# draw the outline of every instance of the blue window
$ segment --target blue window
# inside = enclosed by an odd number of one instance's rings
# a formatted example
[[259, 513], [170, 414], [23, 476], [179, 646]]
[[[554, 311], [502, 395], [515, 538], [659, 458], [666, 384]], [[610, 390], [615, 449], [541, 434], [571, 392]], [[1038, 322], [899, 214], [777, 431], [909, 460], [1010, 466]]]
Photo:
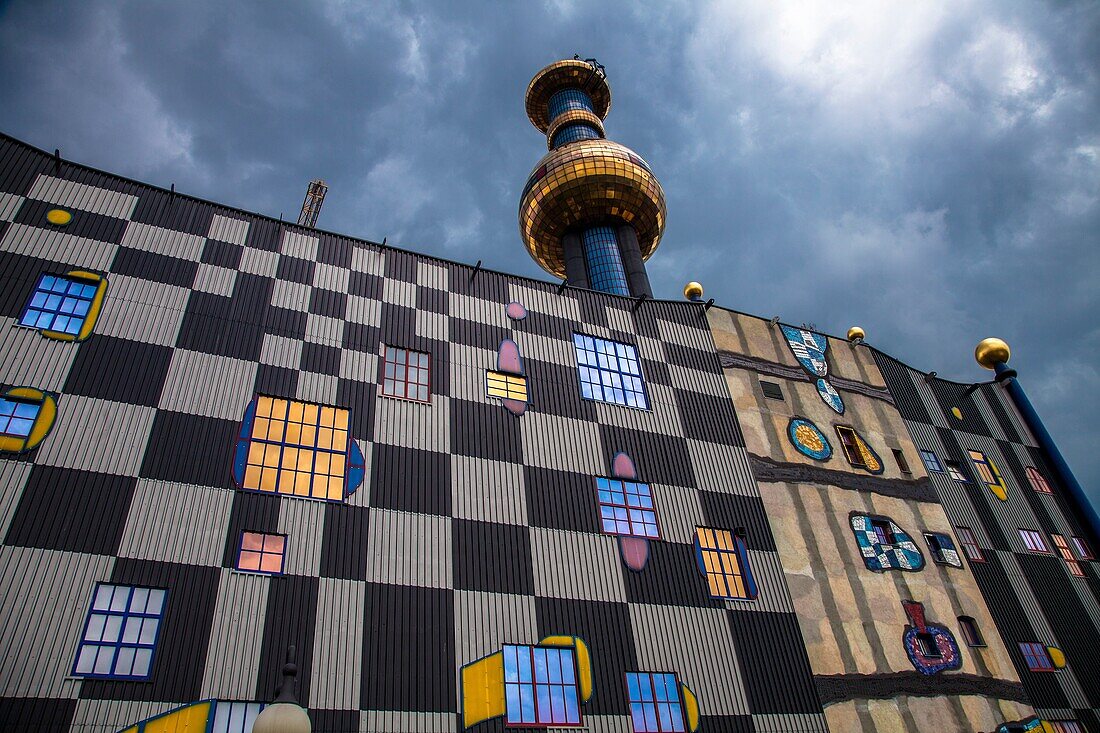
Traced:
[[28, 437], [41, 408], [41, 403], [24, 402], [5, 397], [0, 397], [0, 434], [12, 436], [24, 439]]
[[97, 285], [83, 280], [56, 275], [43, 274], [19, 320], [19, 325], [68, 334], [74, 336], [78, 334], [91, 307], [97, 290]]
[[940, 463], [938, 458], [933, 451], [921, 449], [920, 452], [922, 459], [927, 470], [931, 472], [943, 472], [944, 470]]
[[153, 658], [165, 605], [166, 590], [100, 583], [96, 587], [73, 669], [74, 676], [120, 679], [147, 679], [151, 674]]
[[648, 484], [598, 477], [597, 482], [602, 524], [604, 533], [651, 538], [660, 538], [651, 490]]
[[615, 229], [608, 226], [599, 226], [586, 229], [582, 237], [591, 289], [599, 291], [619, 295], [630, 295]]
[[669, 673], [632, 672], [626, 674], [633, 728], [634, 733], [682, 733], [686, 730], [684, 720], [683, 707], [675, 674]]
[[560, 726], [577, 726], [581, 725], [573, 649], [508, 645], [503, 647], [506, 708], [506, 724], [511, 725]]
[[548, 101], [548, 117], [551, 121], [566, 111], [575, 110], [584, 110], [590, 112], [594, 112], [591, 99], [588, 94], [577, 88], [567, 88], [559, 91], [552, 95]]
[[574, 333], [574, 341], [582, 396], [587, 399], [646, 409], [648, 405], [637, 352], [634, 346]]

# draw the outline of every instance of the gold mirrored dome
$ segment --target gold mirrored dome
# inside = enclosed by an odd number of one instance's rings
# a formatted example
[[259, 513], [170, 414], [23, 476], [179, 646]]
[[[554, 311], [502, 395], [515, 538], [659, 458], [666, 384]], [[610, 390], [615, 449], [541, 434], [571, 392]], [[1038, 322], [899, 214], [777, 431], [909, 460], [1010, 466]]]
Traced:
[[975, 357], [978, 363], [985, 368], [990, 370], [994, 369], [997, 362], [1006, 363], [1009, 361], [1011, 354], [1010, 348], [1006, 342], [998, 338], [990, 337], [979, 342], [975, 350]]
[[852, 326], [847, 332], [847, 339], [851, 342], [858, 340], [863, 340], [865, 337], [865, 333], [864, 329], [858, 326]]
[[634, 226], [643, 260], [648, 259], [657, 248], [665, 227], [666, 209], [663, 189], [646, 162], [629, 148], [609, 140], [589, 139], [566, 144], [548, 153], [535, 168], [523, 191], [519, 208], [519, 226], [525, 246], [541, 267], [559, 277], [566, 277], [561, 240], [566, 231], [588, 226], [627, 224]]
[[702, 285], [696, 281], [692, 281], [686, 285], [683, 292], [685, 297], [690, 300], [702, 297], [704, 291]]
[[593, 112], [601, 120], [606, 118], [611, 104], [611, 90], [605, 77], [586, 61], [575, 59], [557, 61], [540, 70], [532, 79], [525, 94], [526, 112], [533, 125], [545, 134], [550, 123], [548, 107], [549, 98], [555, 93], [566, 88], [577, 88], [587, 93], [592, 102]]

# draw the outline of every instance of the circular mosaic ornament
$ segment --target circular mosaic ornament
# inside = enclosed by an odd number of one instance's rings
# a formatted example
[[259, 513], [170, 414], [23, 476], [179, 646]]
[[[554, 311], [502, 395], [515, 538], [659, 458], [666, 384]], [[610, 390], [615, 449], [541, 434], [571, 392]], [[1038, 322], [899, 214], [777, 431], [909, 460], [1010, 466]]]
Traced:
[[832, 454], [831, 446], [826, 437], [818, 427], [811, 421], [801, 418], [792, 418], [789, 423], [788, 430], [789, 439], [799, 452], [813, 459], [823, 461], [828, 460]]
[[47, 212], [46, 218], [49, 223], [58, 226], [64, 226], [70, 223], [73, 217], [71, 213], [63, 209], [55, 208]]

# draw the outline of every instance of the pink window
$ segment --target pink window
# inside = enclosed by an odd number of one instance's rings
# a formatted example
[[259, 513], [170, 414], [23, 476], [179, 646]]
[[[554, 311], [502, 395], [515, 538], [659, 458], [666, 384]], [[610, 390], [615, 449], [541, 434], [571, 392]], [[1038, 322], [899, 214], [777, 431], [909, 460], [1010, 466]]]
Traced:
[[286, 535], [272, 534], [246, 531], [242, 533], [237, 565], [237, 570], [273, 574], [282, 574], [284, 564]]
[[1064, 537], [1059, 534], [1051, 534], [1052, 540], [1059, 554], [1063, 559], [1072, 575], [1079, 577], [1085, 577], [1085, 575], [1076, 559], [1072, 553]]
[[1025, 545], [1029, 551], [1034, 552], [1048, 553], [1050, 552], [1041, 534], [1033, 530], [1019, 529], [1020, 534], [1023, 540]]
[[1035, 468], [1030, 466], [1026, 468], [1026, 473], [1033, 489], [1037, 492], [1051, 494], [1053, 493], [1052, 489], [1043, 475]]
[[973, 562], [985, 562], [985, 559], [970, 528], [960, 526], [956, 528], [958, 537], [966, 555]]

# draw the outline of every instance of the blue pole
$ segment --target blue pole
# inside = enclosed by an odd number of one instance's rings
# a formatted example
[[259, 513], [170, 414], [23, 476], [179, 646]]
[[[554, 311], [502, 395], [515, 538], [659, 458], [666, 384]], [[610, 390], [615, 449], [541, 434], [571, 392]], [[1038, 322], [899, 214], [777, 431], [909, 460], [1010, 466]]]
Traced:
[[997, 361], [994, 365], [997, 381], [1003, 383], [1020, 413], [1039, 445], [1050, 461], [1063, 486], [1069, 491], [1065, 495], [1092, 534], [1090, 550], [1096, 548], [1100, 542], [1100, 519], [1081, 486], [1033, 406], [1016, 377], [1016, 372], [1005, 363]]

